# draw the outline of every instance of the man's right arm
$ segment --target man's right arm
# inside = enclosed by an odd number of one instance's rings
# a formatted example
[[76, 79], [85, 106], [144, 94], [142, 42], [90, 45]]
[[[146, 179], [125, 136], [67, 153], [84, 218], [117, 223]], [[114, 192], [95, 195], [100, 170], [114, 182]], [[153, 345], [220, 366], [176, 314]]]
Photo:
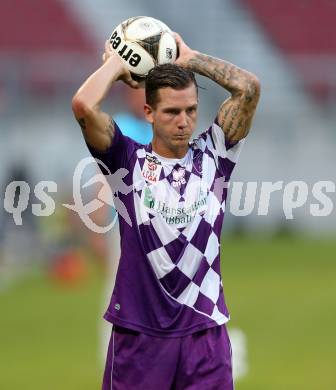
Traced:
[[137, 83], [131, 77], [130, 73], [126, 68], [120, 57], [111, 50], [107, 42], [105, 46], [105, 52], [103, 56], [103, 65], [86, 80], [74, 96], [72, 100], [72, 107], [75, 117], [81, 128], [86, 141], [89, 145], [101, 152], [106, 151], [112, 143], [114, 132], [114, 123], [111, 117], [106, 113], [101, 110], [100, 105], [115, 81], [122, 80], [133, 88], [137, 88]]

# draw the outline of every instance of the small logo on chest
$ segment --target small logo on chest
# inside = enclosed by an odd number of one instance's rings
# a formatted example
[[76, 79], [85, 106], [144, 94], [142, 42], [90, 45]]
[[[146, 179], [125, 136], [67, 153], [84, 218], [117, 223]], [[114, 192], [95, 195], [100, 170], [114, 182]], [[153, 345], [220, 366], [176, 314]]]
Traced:
[[145, 179], [147, 181], [153, 183], [155, 183], [159, 181], [160, 175], [162, 168], [161, 162], [154, 156], [147, 154], [146, 157], [143, 167], [142, 171], [142, 175]]
[[172, 186], [175, 187], [179, 187], [184, 184], [186, 183], [185, 176], [185, 168], [179, 167], [181, 168], [177, 168], [173, 169], [172, 174], [173, 181], [172, 182]]

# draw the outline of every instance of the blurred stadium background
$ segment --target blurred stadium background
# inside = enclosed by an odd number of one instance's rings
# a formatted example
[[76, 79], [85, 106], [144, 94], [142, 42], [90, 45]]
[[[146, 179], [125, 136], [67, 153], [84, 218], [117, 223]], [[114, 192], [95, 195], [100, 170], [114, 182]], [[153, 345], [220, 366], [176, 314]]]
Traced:
[[[26, 389], [71, 390], [99, 389], [102, 372], [98, 335], [99, 321], [103, 313], [102, 299], [106, 275], [104, 242], [109, 236], [92, 235], [72, 212], [61, 206], [72, 201], [72, 178], [77, 162], [88, 154], [78, 126], [72, 118], [71, 97], [86, 77], [100, 65], [104, 41], [115, 26], [130, 16], [147, 15], [161, 19], [183, 36], [188, 45], [208, 54], [223, 58], [257, 74], [262, 83], [262, 96], [252, 131], [232, 180], [243, 181], [270, 182], [299, 180], [308, 183], [310, 193], [307, 204], [294, 211], [294, 220], [286, 220], [283, 211], [282, 191], [272, 196], [269, 216], [258, 216], [256, 209], [247, 217], [227, 215], [223, 237], [223, 273], [226, 295], [233, 318], [229, 326], [238, 328], [244, 336], [248, 369], [236, 386], [237, 390], [332, 390], [336, 388], [335, 364], [336, 232], [335, 210], [327, 217], [313, 217], [309, 211], [312, 184], [321, 180], [335, 182], [336, 112], [336, 0], [189, 0], [168, 2], [149, 0], [1, 0], [0, 21], [0, 113], [1, 117], [0, 178], [2, 200], [7, 184], [14, 180], [26, 180], [31, 189], [28, 207], [22, 215], [23, 226], [16, 226], [11, 215], [0, 206], [0, 390]], [[199, 78], [201, 103], [199, 131], [210, 124], [223, 98], [223, 91], [203, 78]], [[42, 180], [55, 180], [58, 193], [51, 194], [56, 201], [56, 212], [50, 217], [34, 217], [31, 206], [35, 201], [33, 187]], [[119, 97], [122, 91], [119, 85], [108, 99], [107, 108], [112, 114], [125, 109]], [[329, 193], [332, 203], [336, 201], [336, 193]]]

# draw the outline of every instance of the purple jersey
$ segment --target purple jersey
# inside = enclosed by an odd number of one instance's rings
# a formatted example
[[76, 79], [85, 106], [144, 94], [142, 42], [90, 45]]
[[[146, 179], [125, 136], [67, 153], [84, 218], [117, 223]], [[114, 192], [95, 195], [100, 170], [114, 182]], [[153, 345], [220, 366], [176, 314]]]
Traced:
[[128, 172], [123, 182], [133, 190], [116, 193], [116, 204], [126, 207], [129, 217], [125, 219], [120, 216], [121, 256], [114, 289], [108, 310], [103, 317], [114, 324], [154, 336], [179, 337], [201, 330], [226, 323], [230, 317], [224, 299], [220, 268], [220, 238], [227, 193], [226, 186], [236, 162], [244, 140], [234, 145], [229, 145], [221, 128], [216, 123], [190, 143], [186, 156], [181, 159], [167, 159], [156, 154], [150, 145], [142, 145], [123, 135], [116, 124], [113, 143], [106, 152], [100, 153], [89, 147], [93, 156], [103, 161], [113, 174], [120, 168], [126, 168]]

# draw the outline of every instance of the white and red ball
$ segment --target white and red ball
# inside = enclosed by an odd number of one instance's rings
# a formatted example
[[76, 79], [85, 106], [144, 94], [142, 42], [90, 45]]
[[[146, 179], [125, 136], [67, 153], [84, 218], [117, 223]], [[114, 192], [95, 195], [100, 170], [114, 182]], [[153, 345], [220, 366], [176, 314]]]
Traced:
[[172, 32], [168, 26], [162, 22], [151, 17], [141, 16], [128, 19], [117, 26], [112, 33], [109, 40], [111, 48], [120, 56], [132, 74], [141, 77], [145, 77], [152, 68], [156, 65], [167, 63], [173, 63], [177, 55], [177, 47], [175, 39]]

